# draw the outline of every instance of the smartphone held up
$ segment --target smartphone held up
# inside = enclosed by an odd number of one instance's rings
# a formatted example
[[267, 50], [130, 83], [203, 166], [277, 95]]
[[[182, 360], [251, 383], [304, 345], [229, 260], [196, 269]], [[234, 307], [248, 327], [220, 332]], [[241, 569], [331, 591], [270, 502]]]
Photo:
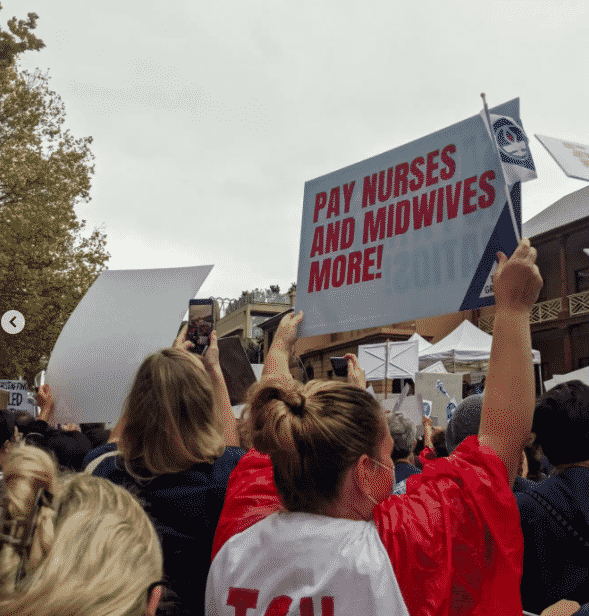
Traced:
[[191, 341], [195, 346], [189, 350], [195, 353], [202, 355], [206, 352], [210, 344], [210, 337], [215, 325], [213, 307], [213, 299], [194, 299], [190, 300], [188, 314], [188, 326], [186, 339]]

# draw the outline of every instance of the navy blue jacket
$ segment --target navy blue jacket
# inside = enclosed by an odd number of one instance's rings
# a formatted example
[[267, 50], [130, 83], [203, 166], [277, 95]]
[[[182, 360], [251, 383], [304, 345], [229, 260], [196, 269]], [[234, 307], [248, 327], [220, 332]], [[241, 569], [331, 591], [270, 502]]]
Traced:
[[164, 572], [170, 583], [172, 589], [179, 597], [184, 608], [194, 615], [204, 614], [204, 595], [208, 571], [210, 567], [213, 539], [223, 505], [229, 476], [245, 452], [239, 447], [226, 447], [225, 453], [212, 464], [198, 464], [186, 471], [158, 476], [143, 486], [125, 471], [120, 456], [107, 457], [94, 470], [93, 475], [104, 477], [126, 488], [139, 497], [153, 522], [161, 540], [164, 559]]
[[395, 483], [398, 483], [406, 479], [410, 476], [414, 474], [420, 474], [421, 470], [407, 462], [397, 462], [394, 464], [395, 472]]
[[[521, 591], [524, 610], [537, 614], [550, 605], [564, 598], [577, 601], [582, 604], [589, 602], [589, 549], [538, 502], [525, 492], [518, 492], [516, 496], [524, 539], [524, 558]], [[557, 474], [535, 484], [535, 492], [549, 504], [585, 541], [589, 543], [589, 468], [570, 467]]]

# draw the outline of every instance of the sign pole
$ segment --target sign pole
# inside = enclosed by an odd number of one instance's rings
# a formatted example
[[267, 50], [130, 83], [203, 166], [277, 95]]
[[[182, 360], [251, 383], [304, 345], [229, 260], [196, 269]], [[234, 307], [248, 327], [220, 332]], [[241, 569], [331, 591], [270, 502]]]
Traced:
[[385, 373], [384, 390], [385, 388], [384, 395], [384, 399], [388, 399], [388, 380], [389, 346], [389, 341], [387, 338], [386, 342], [385, 359]]

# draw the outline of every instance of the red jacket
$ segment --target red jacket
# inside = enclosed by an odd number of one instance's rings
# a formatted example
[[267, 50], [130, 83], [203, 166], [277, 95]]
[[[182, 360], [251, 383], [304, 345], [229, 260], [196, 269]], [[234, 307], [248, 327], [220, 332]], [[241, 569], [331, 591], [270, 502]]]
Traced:
[[[515, 498], [509, 486], [505, 467], [494, 451], [479, 444], [477, 436], [466, 438], [450, 457], [428, 462], [422, 473], [407, 478], [407, 495], [388, 497], [373, 509], [373, 518], [381, 539], [388, 553], [406, 605], [412, 616], [456, 615], [521, 616], [520, 584], [523, 558], [523, 540]], [[240, 461], [229, 479], [224, 507], [218, 525], [213, 545], [213, 558], [228, 539], [281, 508], [281, 502], [273, 482], [272, 466], [269, 457], [251, 449]]]

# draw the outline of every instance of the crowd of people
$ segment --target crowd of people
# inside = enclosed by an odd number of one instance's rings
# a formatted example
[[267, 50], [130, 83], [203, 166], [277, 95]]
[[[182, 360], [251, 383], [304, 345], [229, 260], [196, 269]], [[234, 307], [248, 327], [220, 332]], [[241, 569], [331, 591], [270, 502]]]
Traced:
[[536, 401], [528, 314], [542, 286], [534, 249], [524, 239], [509, 259], [500, 252], [494, 287], [496, 309], [491, 357], [484, 390], [462, 400], [444, 432], [423, 418], [423, 439], [418, 439], [416, 427], [400, 413], [385, 413], [376, 398], [366, 391], [366, 380], [355, 356], [348, 355], [348, 382], [312, 380], [301, 384], [288, 369], [303, 314], [286, 314], [276, 332], [259, 382], [251, 388], [241, 420], [236, 421], [220, 366], [215, 333], [204, 357], [191, 352], [184, 326], [171, 348], [149, 355], [139, 367], [114, 430], [51, 427], [54, 404], [48, 386], [39, 391], [40, 415], [37, 419], [2, 412], [0, 419], [0, 466], [3, 471], [0, 512], [0, 616], [186, 614], [253, 616], [391, 614], [418, 616], [518, 615], [526, 612], [551, 616], [589, 613], [589, 387], [575, 381], [559, 385]]

